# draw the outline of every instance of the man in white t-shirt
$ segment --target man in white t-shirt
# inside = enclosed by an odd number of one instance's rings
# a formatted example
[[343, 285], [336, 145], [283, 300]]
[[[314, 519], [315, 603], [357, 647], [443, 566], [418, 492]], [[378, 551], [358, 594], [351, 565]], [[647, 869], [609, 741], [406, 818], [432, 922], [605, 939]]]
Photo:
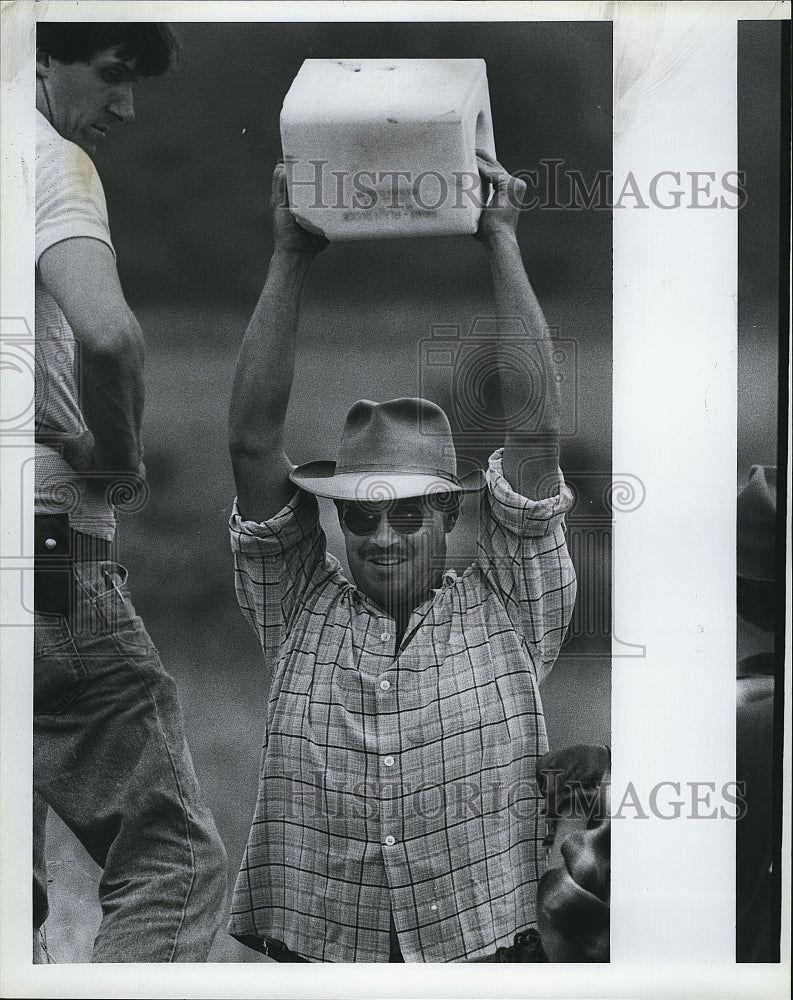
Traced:
[[112, 126], [133, 119], [133, 86], [139, 77], [166, 72], [177, 45], [171, 30], [163, 24], [38, 23], [37, 32], [36, 272], [35, 276], [36, 378], [34, 750], [34, 961], [49, 959], [40, 929], [47, 914], [44, 832], [47, 804], [66, 822], [104, 872], [98, 886], [103, 917], [94, 945], [93, 962], [205, 961], [223, 914], [227, 880], [225, 852], [197, 782], [184, 734], [178, 694], [128, 596], [125, 569], [115, 560], [115, 501], [146, 493], [140, 429], [144, 398], [142, 333], [120, 286], [102, 186], [90, 156]]

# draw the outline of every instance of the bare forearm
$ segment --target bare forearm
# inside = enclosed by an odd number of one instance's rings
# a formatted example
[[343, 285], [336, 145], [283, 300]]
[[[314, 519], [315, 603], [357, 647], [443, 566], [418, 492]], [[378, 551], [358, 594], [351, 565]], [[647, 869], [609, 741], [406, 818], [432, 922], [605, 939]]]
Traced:
[[79, 385], [81, 410], [91, 433], [80, 436], [83, 440], [64, 442], [64, 457], [81, 471], [97, 470], [108, 474], [138, 472], [141, 459], [141, 428], [144, 400], [143, 364], [144, 358], [143, 334], [123, 295], [112, 249], [102, 241], [87, 237], [76, 237], [59, 241], [44, 251], [39, 261], [39, 270], [44, 286], [60, 308], [74, 334], [77, 355], [75, 365]]
[[138, 472], [142, 458], [141, 430], [145, 395], [143, 369], [144, 361], [143, 338], [137, 323], [132, 316], [101, 349], [96, 349], [85, 341], [80, 344], [81, 407], [87, 424], [93, 436], [93, 469], [111, 474], [115, 473]]
[[296, 332], [303, 283], [312, 259], [304, 254], [276, 251], [271, 261], [267, 279], [243, 339], [235, 372], [229, 418], [230, 438], [232, 449], [277, 441], [280, 445], [294, 373]]
[[293, 491], [288, 479], [291, 465], [284, 452], [283, 435], [294, 372], [296, 336], [303, 283], [312, 259], [310, 254], [277, 249], [271, 261], [266, 282], [243, 339], [235, 371], [229, 415], [229, 443], [240, 509], [246, 518], [258, 520], [269, 518], [287, 503]]
[[261, 521], [270, 518], [287, 503], [294, 491], [288, 478], [292, 468], [283, 448], [283, 434], [294, 372], [296, 335], [303, 282], [314, 256], [328, 246], [325, 237], [307, 232], [297, 222], [289, 209], [284, 165], [279, 162], [274, 169], [270, 204], [273, 215], [274, 252], [265, 284], [243, 339], [235, 372], [229, 415], [229, 444], [239, 505], [244, 517]]
[[498, 341], [500, 383], [505, 423], [504, 471], [508, 479], [518, 491], [534, 499], [555, 492], [555, 472], [558, 465], [558, 438], [560, 422], [560, 395], [553, 355], [553, 346], [543, 312], [527, 276], [514, 233], [505, 232], [491, 238], [487, 244], [497, 315], [506, 319], [519, 319], [519, 323], [505, 323]]

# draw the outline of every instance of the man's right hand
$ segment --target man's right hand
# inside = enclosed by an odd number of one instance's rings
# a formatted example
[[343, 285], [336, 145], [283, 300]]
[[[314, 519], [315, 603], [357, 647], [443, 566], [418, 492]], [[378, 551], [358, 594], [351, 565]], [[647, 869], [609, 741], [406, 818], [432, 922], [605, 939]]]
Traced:
[[273, 215], [273, 225], [275, 249], [295, 253], [307, 254], [313, 257], [327, 247], [329, 241], [324, 235], [310, 232], [298, 223], [289, 207], [285, 168], [283, 163], [279, 162], [274, 169], [270, 204]]
[[63, 458], [75, 471], [83, 473], [90, 473], [96, 480], [105, 482], [106, 486], [118, 482], [129, 486], [133, 481], [133, 477], [138, 480], [137, 490], [142, 489], [146, 481], [147, 473], [145, 465], [141, 460], [135, 469], [109, 470], [100, 468], [97, 463], [94, 436], [88, 429], [80, 433], [64, 438], [60, 443], [60, 452]]
[[80, 433], [72, 435], [63, 439], [60, 443], [60, 451], [63, 458], [76, 472], [91, 472], [94, 468], [94, 438], [91, 430], [86, 430]]

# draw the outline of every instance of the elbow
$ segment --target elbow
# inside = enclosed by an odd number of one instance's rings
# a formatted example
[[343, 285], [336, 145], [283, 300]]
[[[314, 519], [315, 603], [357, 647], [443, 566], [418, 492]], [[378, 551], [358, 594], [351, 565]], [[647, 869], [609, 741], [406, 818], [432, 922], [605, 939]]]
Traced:
[[280, 449], [280, 441], [266, 434], [257, 434], [250, 426], [243, 422], [229, 421], [228, 446], [232, 460], [236, 463], [241, 462], [257, 463], [265, 456], [271, 455]]
[[553, 442], [558, 442], [561, 428], [562, 414], [561, 395], [555, 370], [546, 375], [545, 380], [546, 384], [544, 398], [539, 406], [531, 406], [530, 411], [536, 412], [535, 424], [530, 431], [538, 437]]
[[265, 398], [248, 387], [235, 385], [228, 411], [228, 446], [232, 457], [250, 458], [254, 460], [281, 451], [283, 444], [283, 429], [286, 403]]
[[231, 456], [235, 461], [253, 453], [252, 443], [249, 435], [246, 435], [243, 428], [230, 424], [228, 436], [228, 447]]
[[250, 425], [240, 418], [236, 419], [232, 413], [229, 421], [228, 438], [228, 444], [230, 455], [234, 461], [247, 459], [254, 460], [262, 448], [261, 443], [251, 430]]
[[[126, 369], [142, 367], [144, 359], [144, 341], [142, 331], [132, 311], [128, 310], [104, 325], [100, 333], [90, 339], [90, 344], [88, 348], [97, 360]], [[86, 347], [85, 340], [81, 346]]]
[[231, 402], [228, 413], [228, 420], [227, 443], [232, 458], [242, 457], [252, 452], [255, 442], [250, 429], [250, 421], [246, 419], [244, 408], [239, 405], [238, 401], [235, 396]]

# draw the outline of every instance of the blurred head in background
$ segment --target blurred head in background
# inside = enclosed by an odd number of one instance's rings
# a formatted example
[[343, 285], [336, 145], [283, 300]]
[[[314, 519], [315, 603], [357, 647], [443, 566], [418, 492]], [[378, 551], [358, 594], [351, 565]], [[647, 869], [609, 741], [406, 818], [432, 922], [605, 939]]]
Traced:
[[538, 924], [543, 948], [550, 962], [608, 962], [610, 954], [610, 888], [611, 824], [610, 771], [606, 771], [595, 789], [587, 787], [592, 808], [588, 810], [590, 818], [562, 840], [557, 862], [545, 872], [539, 884], [537, 900]]

